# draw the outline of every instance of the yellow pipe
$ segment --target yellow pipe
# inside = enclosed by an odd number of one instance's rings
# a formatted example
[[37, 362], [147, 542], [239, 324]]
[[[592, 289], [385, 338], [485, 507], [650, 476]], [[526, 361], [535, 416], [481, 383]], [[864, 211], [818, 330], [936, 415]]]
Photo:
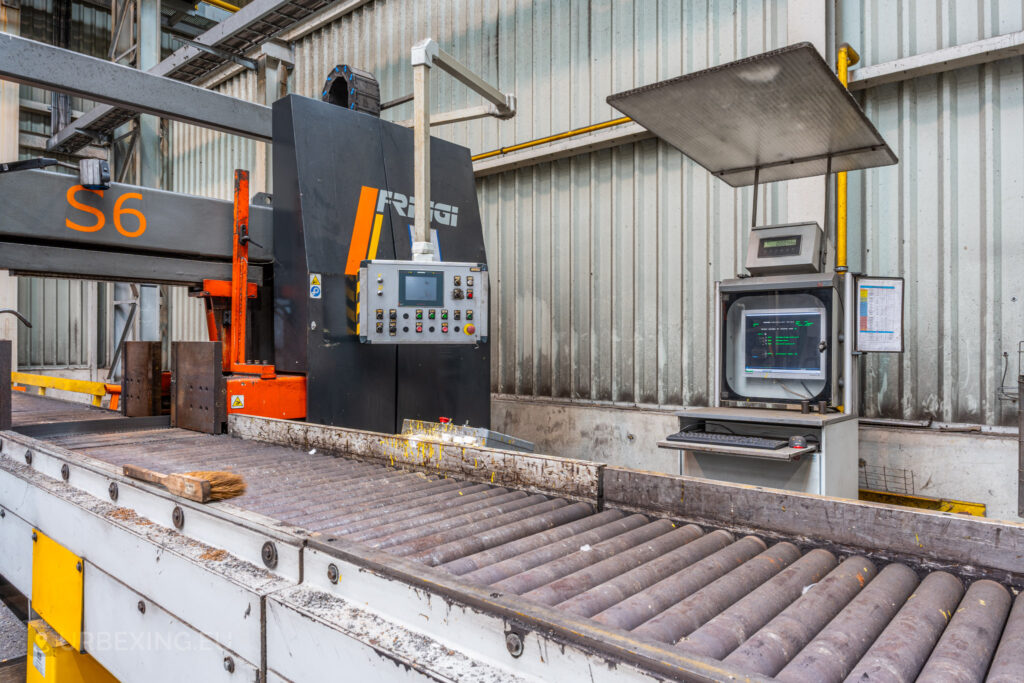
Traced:
[[538, 139], [501, 148], [471, 157], [472, 161], [485, 159], [504, 154], [579, 135], [619, 125], [633, 121], [628, 116], [572, 130]]
[[202, 0], [202, 2], [215, 6], [230, 12], [235, 13], [239, 11], [240, 7], [231, 4], [222, 0]]
[[[837, 176], [837, 238], [836, 271], [844, 273], [847, 269], [847, 172], [839, 172]], [[860, 58], [857, 52], [845, 42], [839, 49], [837, 63], [838, 78], [844, 87], [848, 87], [848, 79], [849, 67], [858, 63]]]

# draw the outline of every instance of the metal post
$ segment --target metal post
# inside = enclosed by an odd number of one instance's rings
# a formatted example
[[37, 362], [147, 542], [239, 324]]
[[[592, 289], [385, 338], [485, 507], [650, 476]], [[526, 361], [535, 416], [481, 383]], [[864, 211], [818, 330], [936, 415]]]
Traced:
[[[71, 0], [56, 0], [54, 3], [52, 20], [54, 44], [60, 47], [66, 48], [70, 47], [71, 17], [72, 13]], [[53, 135], [71, 123], [71, 108], [69, 94], [53, 91], [51, 95], [51, 130]]]
[[1018, 473], [1018, 516], [1024, 517], [1024, 373], [1018, 376], [1018, 396], [1017, 400], [1018, 410], [1018, 432], [1019, 450]]
[[416, 204], [414, 226], [414, 239], [412, 254], [414, 260], [423, 261], [432, 261], [434, 257], [434, 249], [430, 239], [430, 121], [429, 83], [430, 67], [428, 63], [414, 64], [414, 191]]
[[[139, 136], [138, 142], [140, 175], [139, 184], [149, 187], [162, 188], [162, 172], [160, 122], [158, 116], [140, 115], [138, 124]], [[138, 58], [136, 67], [143, 71], [148, 71], [157, 65], [161, 58], [161, 23], [160, 0], [138, 0]]]
[[13, 346], [11, 340], [0, 340], [0, 431], [11, 429], [12, 422], [12, 401], [11, 374], [13, 366], [12, 350]]
[[244, 170], [236, 170], [234, 176], [234, 216], [233, 239], [233, 269], [231, 285], [231, 322], [228, 349], [229, 367], [246, 364], [246, 337], [248, 240], [243, 238], [248, 236], [249, 202], [249, 173]]

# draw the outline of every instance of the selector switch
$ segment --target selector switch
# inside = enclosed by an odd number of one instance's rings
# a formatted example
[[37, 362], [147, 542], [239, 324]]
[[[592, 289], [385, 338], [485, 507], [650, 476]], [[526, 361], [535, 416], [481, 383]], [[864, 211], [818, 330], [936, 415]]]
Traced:
[[394, 337], [397, 333], [397, 324], [393, 322], [389, 324], [389, 334]]
[[464, 293], [462, 289], [457, 287], [452, 292], [452, 298], [456, 300], [460, 300], [464, 298]]
[[376, 333], [379, 334], [383, 334], [383, 330], [384, 324], [383, 322], [377, 322], [376, 325]]

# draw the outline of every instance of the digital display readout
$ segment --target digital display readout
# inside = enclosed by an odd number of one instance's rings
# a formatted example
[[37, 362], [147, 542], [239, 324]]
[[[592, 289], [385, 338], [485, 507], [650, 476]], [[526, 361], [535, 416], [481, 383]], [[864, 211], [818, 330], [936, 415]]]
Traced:
[[801, 235], [790, 235], [788, 236], [765, 238], [760, 239], [758, 243], [758, 258], [769, 258], [789, 256], [799, 256], [801, 247]]
[[404, 271], [399, 271], [399, 306], [435, 306], [439, 307], [443, 305], [443, 273], [439, 271]]
[[820, 349], [822, 316], [817, 312], [783, 313], [758, 313], [748, 312], [745, 316], [745, 371], [753, 373], [794, 373], [816, 375], [821, 374], [821, 353]]
[[762, 242], [765, 248], [771, 249], [774, 248], [795, 246], [799, 244], [799, 239], [795, 237], [791, 238], [766, 240]]

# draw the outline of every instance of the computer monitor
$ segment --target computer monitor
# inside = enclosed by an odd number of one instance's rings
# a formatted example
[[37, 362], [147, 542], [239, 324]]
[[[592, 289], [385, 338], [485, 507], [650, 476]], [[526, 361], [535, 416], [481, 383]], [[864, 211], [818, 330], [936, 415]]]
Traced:
[[823, 379], [825, 375], [825, 355], [820, 345], [825, 338], [823, 327], [823, 312], [819, 309], [750, 309], [742, 311], [744, 344], [744, 375], [769, 379]]

